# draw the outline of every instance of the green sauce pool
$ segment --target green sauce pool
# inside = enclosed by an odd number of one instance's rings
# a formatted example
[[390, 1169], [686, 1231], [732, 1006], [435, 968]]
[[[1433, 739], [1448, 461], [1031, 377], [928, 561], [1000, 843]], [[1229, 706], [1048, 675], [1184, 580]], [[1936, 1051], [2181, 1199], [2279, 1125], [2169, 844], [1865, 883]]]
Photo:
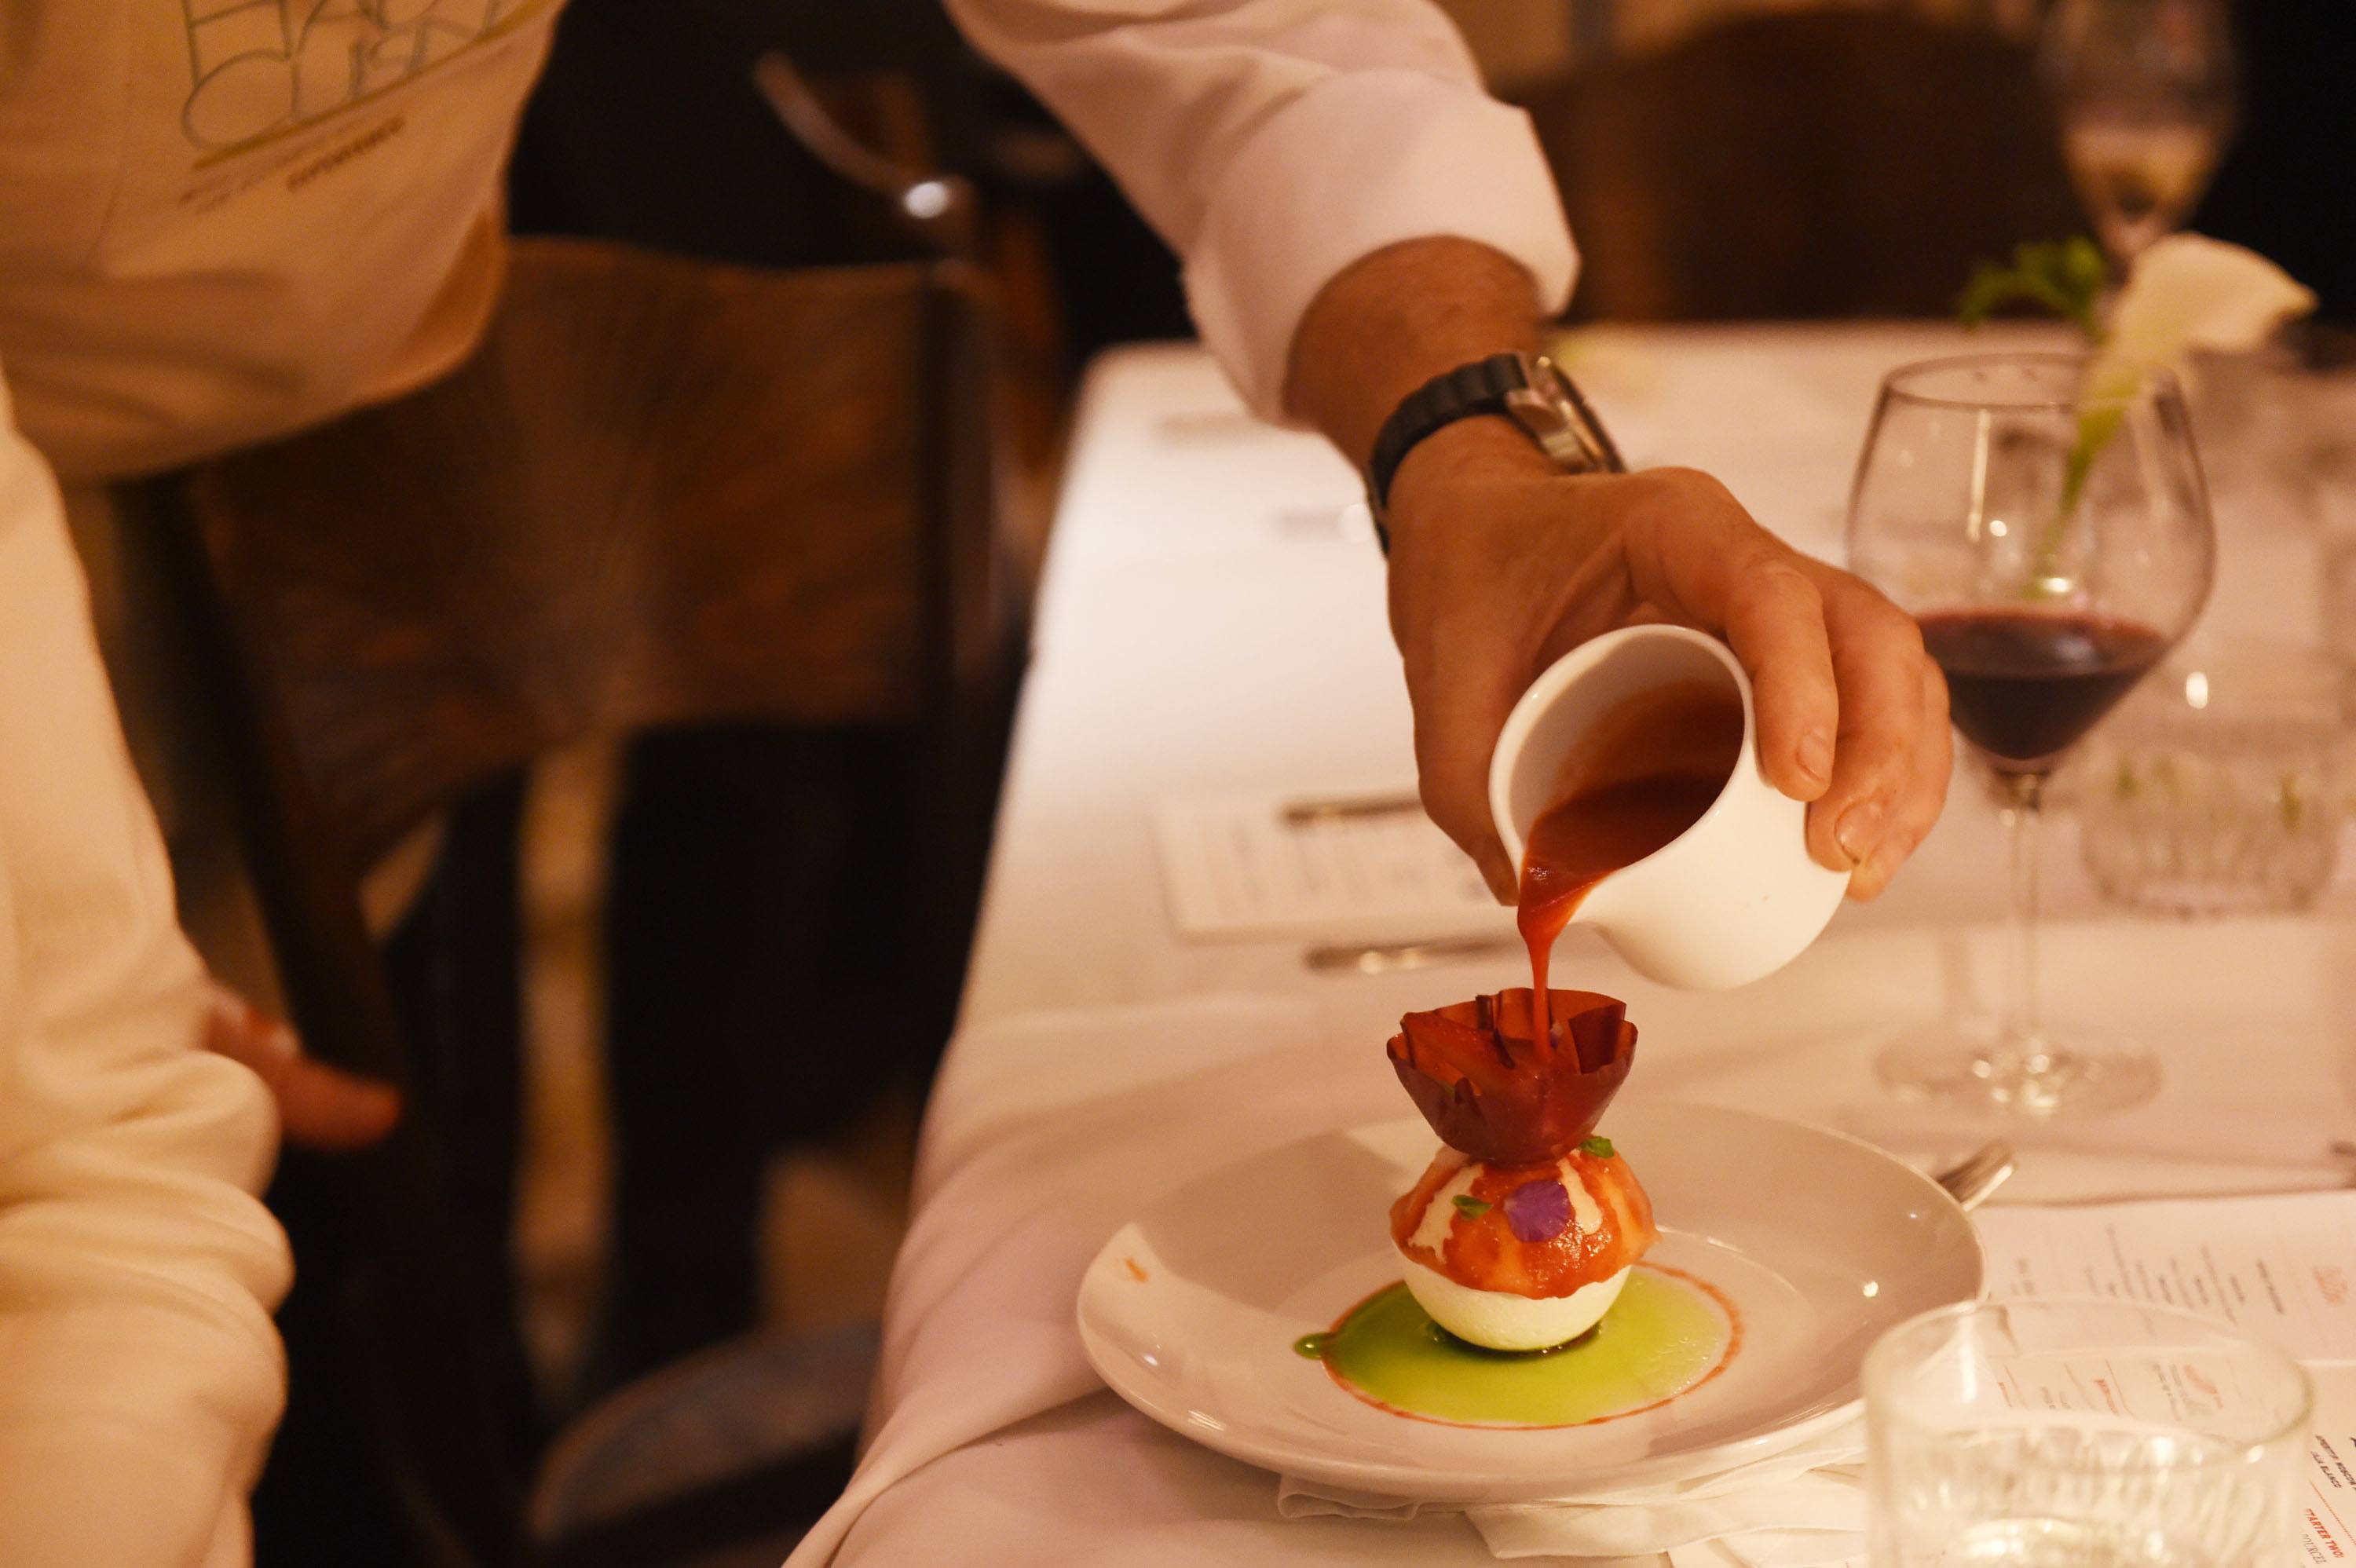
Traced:
[[1739, 1347], [1740, 1328], [1730, 1304], [1707, 1285], [1673, 1271], [1640, 1265], [1633, 1271], [1618, 1300], [1591, 1332], [1558, 1349], [1523, 1353], [1494, 1351], [1471, 1345], [1439, 1328], [1401, 1283], [1361, 1301], [1325, 1334], [1304, 1336], [1294, 1347], [1299, 1354], [1322, 1360], [1335, 1381], [1362, 1399], [1399, 1414], [1459, 1424], [1540, 1427], [1576, 1425], [1650, 1408], [1698, 1385], [1728, 1363]]

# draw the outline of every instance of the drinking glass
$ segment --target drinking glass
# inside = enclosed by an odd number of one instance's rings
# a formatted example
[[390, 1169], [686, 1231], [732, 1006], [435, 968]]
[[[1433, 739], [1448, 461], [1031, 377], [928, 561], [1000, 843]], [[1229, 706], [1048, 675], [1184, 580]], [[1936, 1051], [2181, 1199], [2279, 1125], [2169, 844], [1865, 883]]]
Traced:
[[2205, 191], [2233, 125], [2237, 75], [2223, 0], [2063, 0], [2049, 15], [2040, 57], [2040, 70], [2059, 122], [2064, 160], [2104, 248], [2121, 270], [2142, 250], [2178, 227]]
[[2126, 1302], [2058, 1299], [1969, 1303], [1930, 1312], [1892, 1328], [1865, 1360], [1871, 1568], [2273, 1568], [2291, 1558], [2292, 1493], [2311, 1414], [2311, 1388], [2305, 1371], [2283, 1350], [2219, 1322]]
[[1879, 1065], [1892, 1089], [2002, 1115], [2040, 1117], [2117, 1108], [2149, 1097], [2159, 1073], [2148, 1051], [2051, 1036], [2040, 1016], [2037, 957], [2038, 820], [2045, 781], [2060, 759], [2185, 633], [2205, 602], [2212, 572], [2213, 543], [2207, 497], [2180, 390], [2165, 371], [2151, 370], [2133, 390], [2104, 398], [2089, 389], [2084, 356], [2019, 354], [1968, 357], [1909, 365], [1885, 378], [1853, 487], [1848, 519], [1849, 565], [1918, 618], [1929, 651], [1946, 675], [1955, 726], [1994, 773], [2008, 820], [2015, 958], [2008, 1007], [1994, 1022], [1948, 1019], [1890, 1048]]
[[2242, 639], [2214, 640], [2204, 635], [2179, 648], [2090, 741], [2074, 793], [2083, 864], [2104, 898], [2137, 911], [2181, 917], [2305, 910], [2329, 883], [2335, 866], [2342, 820], [2339, 794], [2341, 721], [2339, 670], [2321, 650]]

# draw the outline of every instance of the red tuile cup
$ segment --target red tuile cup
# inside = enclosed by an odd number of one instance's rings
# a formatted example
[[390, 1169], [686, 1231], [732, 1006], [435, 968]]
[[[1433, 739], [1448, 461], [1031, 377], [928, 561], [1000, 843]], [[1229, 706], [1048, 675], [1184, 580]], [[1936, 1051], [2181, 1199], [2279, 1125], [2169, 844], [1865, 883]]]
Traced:
[[1535, 1040], [1530, 990], [1525, 987], [1405, 1017], [1387, 1047], [1400, 1082], [1442, 1142], [1474, 1159], [1495, 1164], [1526, 1164], [1558, 1160], [1591, 1134], [1630, 1070], [1637, 1030], [1625, 1019], [1625, 1003], [1601, 994], [1571, 990], [1549, 990], [1552, 1028], [1546, 1041]]

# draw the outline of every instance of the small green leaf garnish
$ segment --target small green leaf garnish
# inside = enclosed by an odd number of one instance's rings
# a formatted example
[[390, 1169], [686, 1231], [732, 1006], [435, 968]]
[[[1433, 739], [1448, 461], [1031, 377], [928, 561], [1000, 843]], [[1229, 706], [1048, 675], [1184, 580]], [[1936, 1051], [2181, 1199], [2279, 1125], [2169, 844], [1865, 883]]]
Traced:
[[1600, 1136], [1591, 1136], [1581, 1142], [1579, 1152], [1599, 1158], [1612, 1158], [1614, 1154], [1613, 1145], [1609, 1138]]
[[[2010, 266], [1983, 261], [1974, 271], [1957, 302], [1957, 315], [1965, 328], [1976, 328], [2001, 306], [2023, 299], [2073, 323], [2089, 345], [2099, 348], [2107, 337], [2099, 312], [2109, 272], [2100, 249], [2085, 235], [2061, 240], [2022, 242], [2014, 248]], [[2067, 458], [2062, 491], [2054, 516], [2046, 525], [2034, 568], [2021, 592], [2028, 599], [2061, 597], [2072, 586], [2059, 570], [2064, 537], [2097, 459], [2118, 431], [2125, 413], [2124, 404], [2088, 405], [2082, 402], [2076, 438]]]
[[2009, 267], [1985, 261], [1975, 270], [1957, 303], [1958, 316], [1966, 328], [1978, 326], [2001, 306], [2020, 300], [2030, 301], [2073, 323], [2090, 342], [2100, 343], [2103, 334], [2096, 309], [2108, 276], [2102, 253], [2093, 240], [2081, 235], [2064, 240], [2021, 243], [2015, 248]]
[[1459, 1211], [1470, 1217], [1478, 1217], [1489, 1211], [1494, 1204], [1467, 1194], [1458, 1194], [1451, 1200]]

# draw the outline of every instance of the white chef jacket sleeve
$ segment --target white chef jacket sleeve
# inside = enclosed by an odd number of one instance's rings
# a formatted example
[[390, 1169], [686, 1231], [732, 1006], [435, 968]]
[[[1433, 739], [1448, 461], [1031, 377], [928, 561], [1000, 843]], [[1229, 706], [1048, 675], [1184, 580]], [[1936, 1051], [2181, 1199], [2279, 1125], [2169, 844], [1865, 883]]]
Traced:
[[1292, 332], [1319, 289], [1355, 260], [1402, 240], [1450, 235], [1483, 242], [1517, 260], [1531, 272], [1549, 315], [1568, 301], [1577, 262], [1558, 192], [1526, 115], [1486, 96], [1469, 52], [1447, 18], [1427, 0], [948, 0], [949, 9], [977, 46], [1026, 82], [1079, 136], [1183, 260], [1187, 294], [1203, 337], [1258, 413], [1278, 419]]
[[10, 1568], [234, 1568], [251, 1555], [245, 1500], [284, 1399], [284, 1362], [270, 1315], [291, 1272], [283, 1235], [255, 1197], [274, 1157], [275, 1120], [257, 1078], [202, 1049], [205, 976], [177, 923], [163, 844], [132, 770], [96, 649], [85, 585], [48, 466], [16, 431], [0, 387], [0, 1563]]

